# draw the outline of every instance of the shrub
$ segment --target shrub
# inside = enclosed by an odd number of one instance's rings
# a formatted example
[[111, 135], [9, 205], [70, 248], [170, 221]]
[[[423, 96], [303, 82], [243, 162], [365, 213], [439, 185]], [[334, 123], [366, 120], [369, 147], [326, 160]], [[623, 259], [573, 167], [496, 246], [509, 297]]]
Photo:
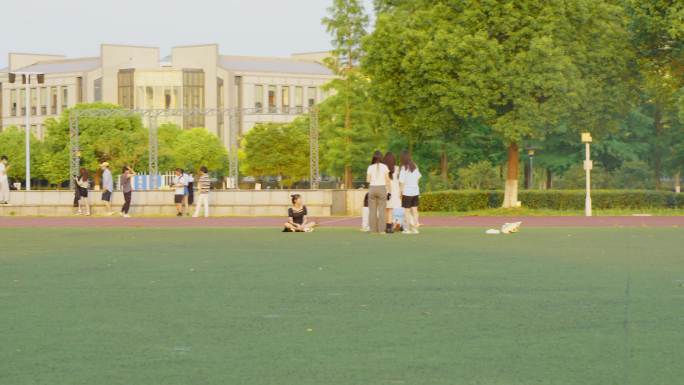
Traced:
[[458, 170], [458, 184], [460, 188], [467, 189], [494, 189], [502, 185], [502, 181], [497, 170], [490, 162], [485, 160], [474, 163]]
[[[653, 208], [684, 208], [684, 194], [676, 194], [672, 192], [649, 190], [594, 190], [592, 194], [592, 206], [596, 209], [630, 209]], [[503, 191], [454, 190], [429, 193], [421, 195], [421, 211], [469, 211], [500, 207], [503, 199]], [[572, 210], [580, 210], [584, 208], [585, 200], [585, 192], [581, 190], [557, 190], [535, 191], [519, 191], [519, 197], [524, 207], [537, 209]]]

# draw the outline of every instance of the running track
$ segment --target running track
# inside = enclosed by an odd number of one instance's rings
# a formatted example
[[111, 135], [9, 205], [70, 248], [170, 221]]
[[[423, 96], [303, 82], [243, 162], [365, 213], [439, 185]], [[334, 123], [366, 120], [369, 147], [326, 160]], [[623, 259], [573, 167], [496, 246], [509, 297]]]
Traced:
[[[151, 217], [143, 218], [97, 217], [0, 217], [0, 228], [56, 228], [71, 227], [75, 228], [106, 227], [149, 227], [153, 228], [166, 227], [279, 227], [284, 223], [285, 218], [269, 217], [231, 217], [201, 218]], [[507, 222], [522, 221], [524, 227], [684, 227], [684, 216], [623, 216], [583, 217], [577, 216], [567, 217], [435, 217], [423, 216], [420, 221], [424, 226], [433, 227], [469, 227], [496, 228]], [[320, 225], [328, 227], [360, 227], [360, 219], [347, 217], [329, 217], [315, 219]]]

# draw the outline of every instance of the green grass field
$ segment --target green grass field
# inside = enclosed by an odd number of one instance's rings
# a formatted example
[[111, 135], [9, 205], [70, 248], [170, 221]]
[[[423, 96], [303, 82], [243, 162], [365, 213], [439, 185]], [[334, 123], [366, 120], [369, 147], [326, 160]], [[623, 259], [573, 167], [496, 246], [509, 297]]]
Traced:
[[155, 385], [230, 384], [260, 385], [483, 384], [490, 385], [617, 384], [680, 385], [684, 376], [684, 230], [672, 228], [525, 229], [513, 236], [486, 236], [481, 229], [427, 229], [419, 236], [374, 236], [347, 229], [324, 229], [312, 234], [284, 234], [270, 229], [0, 229], [0, 385]]

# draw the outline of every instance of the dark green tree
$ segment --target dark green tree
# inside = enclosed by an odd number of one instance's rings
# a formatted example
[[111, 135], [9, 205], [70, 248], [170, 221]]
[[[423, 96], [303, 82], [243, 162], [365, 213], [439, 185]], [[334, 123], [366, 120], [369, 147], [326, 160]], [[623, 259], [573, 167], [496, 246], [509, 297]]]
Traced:
[[[336, 87], [344, 99], [344, 125], [338, 129], [340, 137], [344, 137], [344, 142], [339, 144], [344, 145], [343, 154], [354, 153], [353, 146], [354, 127], [353, 114], [354, 109], [360, 107], [353, 104], [353, 85], [358, 74], [357, 64], [362, 55], [361, 40], [366, 34], [369, 19], [360, 0], [333, 0], [332, 6], [328, 8], [328, 17], [323, 18], [322, 22], [333, 38], [332, 43], [334, 48], [333, 52], [334, 58], [329, 63], [330, 67], [334, 69], [343, 81], [343, 87]], [[346, 156], [344, 162], [344, 182], [347, 187], [351, 187], [353, 183], [352, 166], [351, 158]]]

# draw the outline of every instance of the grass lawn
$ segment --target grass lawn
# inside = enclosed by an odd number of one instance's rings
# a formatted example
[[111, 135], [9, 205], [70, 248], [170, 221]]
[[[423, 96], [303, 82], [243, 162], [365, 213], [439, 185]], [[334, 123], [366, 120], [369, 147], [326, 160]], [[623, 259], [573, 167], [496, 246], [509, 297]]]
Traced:
[[0, 384], [15, 385], [215, 385], [368, 385], [381, 384], [432, 385], [677, 384], [684, 379], [684, 230], [672, 228], [526, 229], [512, 236], [486, 236], [481, 229], [428, 228], [419, 236], [373, 236], [348, 229], [324, 229], [312, 234], [284, 234], [270, 229], [0, 229]]

